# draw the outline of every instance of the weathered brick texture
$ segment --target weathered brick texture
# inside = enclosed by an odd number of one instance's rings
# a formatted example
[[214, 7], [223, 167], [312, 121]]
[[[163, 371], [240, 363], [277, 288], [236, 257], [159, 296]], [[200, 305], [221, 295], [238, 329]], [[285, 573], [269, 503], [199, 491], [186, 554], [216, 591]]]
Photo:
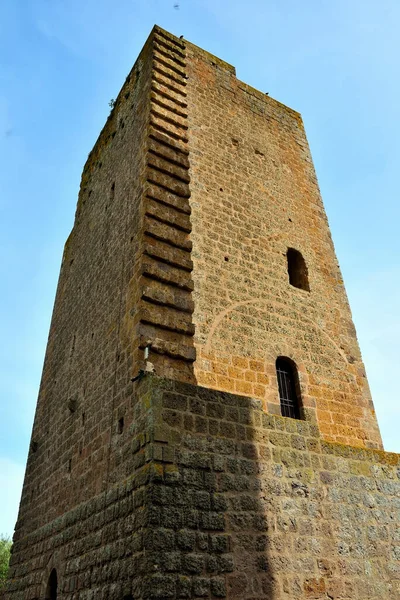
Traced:
[[[253, 396], [260, 399], [268, 413], [280, 410], [274, 361], [282, 355], [293, 359], [299, 369], [303, 404], [310, 417], [314, 412], [324, 438], [354, 445], [382, 447], [380, 436], [340, 271], [335, 254], [301, 118], [298, 113], [238, 80], [232, 67], [194, 46], [187, 44], [189, 125], [192, 221], [195, 337], [198, 360], [195, 365], [196, 380], [200, 385]], [[304, 256], [308, 269], [310, 292], [289, 285], [286, 258], [287, 248], [296, 248]]]
[[[148, 599], [180, 598], [287, 599], [389, 600], [400, 596], [399, 533], [400, 495], [400, 456], [323, 441], [316, 425], [265, 413], [259, 400], [148, 376], [135, 389], [135, 423], [121, 436], [129, 438], [130, 448], [125, 457], [131, 466], [130, 474], [103, 493], [81, 504], [15, 543], [9, 598], [42, 598], [50, 569], [58, 568], [61, 598]], [[149, 407], [140, 413], [138, 407]]]
[[[126, 81], [84, 168], [74, 226], [65, 248], [43, 372], [14, 543], [7, 599], [30, 600], [49, 597], [47, 586], [52, 569], [57, 569], [58, 598], [71, 600], [184, 598], [385, 600], [400, 597], [399, 456], [384, 453], [352, 320], [300, 115], [236, 79], [234, 68], [191, 44], [155, 27]], [[301, 396], [301, 420], [281, 417], [275, 361], [282, 355], [297, 364]], [[287, 249], [300, 251], [305, 260], [309, 283], [302, 290], [289, 284]]]

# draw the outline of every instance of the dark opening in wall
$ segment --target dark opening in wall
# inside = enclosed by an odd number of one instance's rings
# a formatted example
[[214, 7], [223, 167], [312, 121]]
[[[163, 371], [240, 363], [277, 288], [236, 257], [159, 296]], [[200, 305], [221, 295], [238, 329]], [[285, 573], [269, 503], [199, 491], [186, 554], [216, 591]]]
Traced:
[[301, 419], [300, 400], [300, 388], [297, 369], [293, 361], [285, 357], [279, 357], [276, 361], [276, 369], [282, 417], [283, 416], [297, 419]]
[[287, 263], [289, 279], [290, 284], [293, 286], [303, 290], [310, 291], [309, 283], [308, 278], [308, 270], [304, 259], [302, 255], [299, 251], [292, 248], [288, 248], [287, 253]]
[[71, 414], [75, 413], [77, 409], [77, 402], [76, 398], [70, 398], [68, 402], [68, 408]]
[[57, 600], [57, 590], [58, 586], [57, 575], [56, 569], [53, 569], [50, 574], [46, 590], [46, 597], [45, 595], [46, 600]]
[[124, 427], [124, 419], [122, 416], [118, 421], [117, 430], [118, 434], [122, 434]]

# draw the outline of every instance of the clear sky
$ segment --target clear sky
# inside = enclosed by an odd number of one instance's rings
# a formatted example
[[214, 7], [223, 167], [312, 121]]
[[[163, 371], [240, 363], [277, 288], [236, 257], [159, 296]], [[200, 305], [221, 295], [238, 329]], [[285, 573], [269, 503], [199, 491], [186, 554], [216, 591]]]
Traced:
[[400, 139], [399, 97], [400, 3], [396, 0], [139, 0], [0, 0], [0, 249], [1, 313], [0, 382], [0, 533], [13, 534], [45, 349], [64, 242], [72, 227], [82, 167], [109, 113], [108, 101], [116, 96], [154, 23], [188, 39], [237, 67], [237, 77], [302, 113], [352, 310], [386, 450], [400, 452], [400, 385], [394, 378], [400, 373], [395, 353], [400, 351], [399, 185]]

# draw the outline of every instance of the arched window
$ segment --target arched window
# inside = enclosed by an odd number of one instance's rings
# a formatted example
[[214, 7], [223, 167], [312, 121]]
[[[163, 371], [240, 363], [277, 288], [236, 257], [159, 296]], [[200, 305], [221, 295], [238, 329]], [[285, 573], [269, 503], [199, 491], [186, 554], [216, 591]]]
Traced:
[[288, 248], [287, 253], [287, 263], [288, 267], [289, 283], [293, 286], [303, 290], [310, 291], [309, 283], [308, 278], [308, 270], [304, 259], [302, 255], [299, 251], [292, 248]]
[[294, 364], [289, 358], [279, 357], [276, 361], [276, 369], [278, 384], [281, 409], [282, 416], [291, 418], [300, 419], [300, 403], [299, 386], [297, 370]]
[[52, 570], [49, 577], [47, 586], [46, 591], [46, 600], [57, 600], [57, 589], [58, 585], [57, 578], [57, 574], [56, 569], [52, 569]]

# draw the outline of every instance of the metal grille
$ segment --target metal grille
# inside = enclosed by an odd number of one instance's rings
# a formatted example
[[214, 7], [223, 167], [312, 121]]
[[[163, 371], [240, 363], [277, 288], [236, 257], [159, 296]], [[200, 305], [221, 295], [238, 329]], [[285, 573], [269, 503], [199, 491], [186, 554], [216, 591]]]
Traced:
[[279, 391], [281, 410], [282, 416], [299, 419], [300, 418], [298, 398], [297, 397], [294, 373], [292, 365], [286, 360], [282, 359], [278, 359], [276, 362], [276, 367]]

